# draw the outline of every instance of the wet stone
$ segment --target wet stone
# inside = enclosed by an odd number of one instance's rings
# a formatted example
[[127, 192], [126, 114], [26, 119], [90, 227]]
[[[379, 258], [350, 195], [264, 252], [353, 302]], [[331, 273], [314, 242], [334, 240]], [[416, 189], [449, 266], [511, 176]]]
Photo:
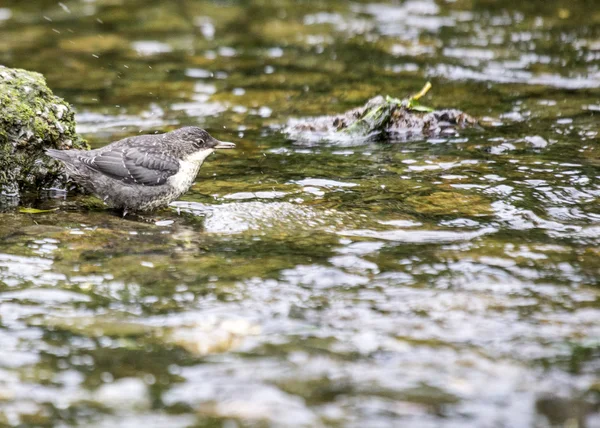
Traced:
[[311, 142], [321, 140], [328, 140], [336, 142], [342, 142], [350, 140], [369, 141], [404, 141], [419, 138], [438, 136], [455, 136], [460, 129], [476, 126], [477, 120], [460, 110], [452, 109], [431, 111], [427, 108], [412, 104], [411, 99], [401, 100], [389, 97], [377, 96], [368, 101], [365, 105], [351, 110], [339, 115], [291, 120], [285, 130], [289, 137], [300, 142]]
[[75, 131], [74, 113], [70, 105], [60, 98], [54, 95], [47, 85], [43, 76], [37, 73], [0, 66], [0, 193], [18, 197], [22, 191], [53, 187], [65, 187], [66, 181], [61, 165], [42, 154], [46, 148], [71, 149], [87, 148], [87, 144]]

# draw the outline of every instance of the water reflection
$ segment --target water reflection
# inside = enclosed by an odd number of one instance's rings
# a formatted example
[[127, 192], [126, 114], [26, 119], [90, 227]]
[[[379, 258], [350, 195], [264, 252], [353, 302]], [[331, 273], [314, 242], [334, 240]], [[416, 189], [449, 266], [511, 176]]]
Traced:
[[[0, 7], [0, 63], [40, 71], [55, 91], [76, 105], [80, 130], [96, 147], [129, 135], [194, 124], [216, 130], [239, 145], [236, 153], [220, 154], [203, 168], [195, 187], [168, 210], [124, 220], [83, 198], [48, 199], [38, 204], [58, 211], [31, 215], [6, 206], [0, 226], [0, 425], [184, 426], [213, 424], [336, 426], [533, 426], [598, 424], [599, 244], [597, 113], [600, 106], [597, 21], [589, 2], [445, 2], [425, 0], [384, 3], [209, 2], [7, 1]], [[413, 93], [430, 78], [435, 86], [427, 105], [459, 108], [481, 119], [482, 129], [406, 143], [374, 144], [352, 140], [343, 145], [289, 141], [279, 132], [294, 119], [341, 113], [378, 94], [400, 96]]]

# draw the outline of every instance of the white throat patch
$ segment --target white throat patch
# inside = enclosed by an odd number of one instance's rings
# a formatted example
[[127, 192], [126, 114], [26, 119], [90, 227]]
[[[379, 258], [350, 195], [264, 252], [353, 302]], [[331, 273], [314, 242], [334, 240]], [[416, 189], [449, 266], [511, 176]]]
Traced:
[[183, 160], [180, 161], [180, 166], [179, 171], [168, 179], [168, 183], [175, 189], [178, 194], [184, 193], [192, 185], [203, 162], [208, 156], [214, 152], [214, 149], [207, 149], [188, 156]]
[[187, 156], [183, 161], [183, 162], [202, 163], [208, 156], [214, 152], [214, 149], [206, 149], [208, 150], [203, 150], [192, 154]]

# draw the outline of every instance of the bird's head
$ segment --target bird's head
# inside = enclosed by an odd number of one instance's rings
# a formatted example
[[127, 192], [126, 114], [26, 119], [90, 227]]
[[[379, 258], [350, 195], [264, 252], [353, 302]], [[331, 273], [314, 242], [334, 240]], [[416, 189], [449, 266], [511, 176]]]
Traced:
[[201, 128], [189, 126], [172, 132], [177, 135], [177, 139], [183, 145], [182, 149], [184, 157], [191, 157], [191, 160], [202, 160], [216, 149], [231, 149], [235, 148], [235, 144], [230, 142], [223, 142], [218, 140], [211, 136], [208, 132]]

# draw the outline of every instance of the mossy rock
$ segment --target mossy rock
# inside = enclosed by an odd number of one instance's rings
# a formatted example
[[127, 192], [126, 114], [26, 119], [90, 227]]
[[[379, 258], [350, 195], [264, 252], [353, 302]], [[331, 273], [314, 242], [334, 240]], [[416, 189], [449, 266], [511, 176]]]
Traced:
[[364, 105], [348, 111], [342, 114], [331, 116], [322, 116], [305, 119], [294, 119], [290, 121], [284, 131], [290, 138], [299, 142], [312, 142], [324, 140], [339, 143], [345, 143], [364, 140], [373, 141], [404, 141], [439, 136], [457, 136], [460, 129], [477, 126], [477, 120], [463, 112], [455, 109], [435, 110], [418, 104], [417, 100], [423, 96], [431, 87], [429, 83], [420, 93], [407, 99], [401, 99], [390, 97], [377, 96], [371, 99]]
[[66, 179], [61, 165], [43, 154], [46, 148], [70, 149], [89, 149], [87, 143], [76, 133], [74, 113], [70, 105], [52, 93], [41, 74], [18, 69], [11, 69], [0, 65], [0, 194], [7, 194], [17, 196], [24, 191], [60, 186], [66, 186]]

